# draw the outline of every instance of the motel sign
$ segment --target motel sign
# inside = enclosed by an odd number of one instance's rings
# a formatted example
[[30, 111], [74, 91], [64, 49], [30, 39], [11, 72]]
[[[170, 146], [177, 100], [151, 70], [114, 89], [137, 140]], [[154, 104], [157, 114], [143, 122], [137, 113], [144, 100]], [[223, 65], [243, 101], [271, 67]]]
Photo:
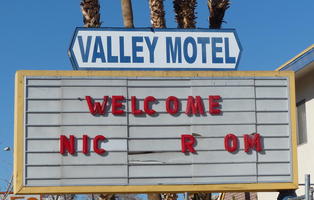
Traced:
[[132, 29], [122, 29], [117, 28], [113, 29], [103, 28], [92, 29], [82, 28], [76, 28], [69, 51], [70, 58], [73, 65], [74, 69], [165, 69], [224, 69], [235, 70], [238, 63], [241, 51], [241, 47], [234, 29], [215, 30], [203, 29], [191, 29], [187, 30], [177, 29], [136, 29], [136, 32]]

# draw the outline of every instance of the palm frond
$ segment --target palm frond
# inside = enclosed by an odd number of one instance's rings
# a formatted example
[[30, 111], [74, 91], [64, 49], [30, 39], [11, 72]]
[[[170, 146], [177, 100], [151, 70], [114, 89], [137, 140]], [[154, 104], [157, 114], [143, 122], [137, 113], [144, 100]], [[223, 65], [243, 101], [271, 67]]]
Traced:
[[211, 29], [220, 29], [222, 24], [224, 22], [223, 18], [224, 19], [225, 12], [230, 6], [230, 1], [228, 0], [208, 0], [208, 6], [210, 13], [209, 20]]

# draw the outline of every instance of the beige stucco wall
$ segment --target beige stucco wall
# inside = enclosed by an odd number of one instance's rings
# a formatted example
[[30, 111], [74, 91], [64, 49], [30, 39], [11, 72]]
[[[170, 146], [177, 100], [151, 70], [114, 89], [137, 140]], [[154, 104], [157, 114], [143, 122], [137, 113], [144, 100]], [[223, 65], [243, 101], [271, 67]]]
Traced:
[[[307, 132], [307, 142], [303, 144], [298, 145], [298, 155], [299, 179], [299, 183], [304, 183], [304, 174], [310, 174], [312, 175], [311, 179], [311, 183], [314, 183], [314, 132], [313, 134], [314, 128], [314, 71], [310, 71], [312, 72], [306, 74], [306, 76], [298, 78], [296, 84], [297, 98], [297, 102], [301, 101], [301, 100], [305, 99], [306, 120]], [[304, 194], [304, 189], [305, 188], [301, 187], [297, 192], [299, 195]]]
[[[299, 183], [304, 184], [304, 174], [311, 174], [311, 183], [314, 183], [314, 69], [313, 71], [306, 73], [306, 75], [297, 79], [296, 84], [296, 102], [301, 102], [304, 98], [305, 102], [306, 116], [307, 142], [303, 144], [298, 145], [298, 175]], [[262, 193], [261, 191], [258, 195], [258, 200], [276, 200], [277, 198], [278, 192], [268, 192]], [[302, 185], [297, 191], [297, 195], [304, 195], [304, 187]]]

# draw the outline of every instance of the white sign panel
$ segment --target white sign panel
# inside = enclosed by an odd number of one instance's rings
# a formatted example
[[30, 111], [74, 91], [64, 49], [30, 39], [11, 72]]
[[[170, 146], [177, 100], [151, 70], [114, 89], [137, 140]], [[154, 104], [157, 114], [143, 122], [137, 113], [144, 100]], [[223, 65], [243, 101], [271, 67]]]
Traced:
[[224, 29], [220, 30], [200, 29], [191, 29], [187, 30], [183, 29], [124, 29], [118, 28], [114, 29], [102, 28], [97, 29], [77, 28], [74, 35], [69, 51], [70, 58], [75, 69], [194, 69], [225, 69], [234, 70], [238, 64], [241, 50], [239, 42], [237, 38], [235, 30]]
[[[292, 188], [296, 186], [295, 141], [294, 97], [294, 75], [289, 72], [201, 72], [103, 72], [59, 71], [29, 72], [25, 71], [17, 74], [16, 146], [17, 152], [16, 174], [20, 192], [41, 192], [40, 187], [47, 186], [50, 192], [74, 192], [72, 186], [82, 187], [79, 192], [106, 192], [183, 191], [221, 191], [227, 183], [229, 190], [256, 190]], [[147, 189], [150, 184], [156, 186]], [[90, 188], [84, 186], [100, 186]], [[63, 190], [57, 187], [66, 187]]]
[[39, 195], [21, 195], [7, 194], [3, 193], [5, 194], [0, 194], [2, 200], [41, 200], [41, 196]]

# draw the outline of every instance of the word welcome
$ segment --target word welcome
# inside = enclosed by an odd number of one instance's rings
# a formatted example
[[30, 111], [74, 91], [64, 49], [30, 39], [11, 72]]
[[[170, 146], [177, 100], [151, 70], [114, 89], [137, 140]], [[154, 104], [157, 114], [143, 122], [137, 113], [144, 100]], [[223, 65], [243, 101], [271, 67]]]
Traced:
[[[108, 96], [104, 96], [102, 102], [95, 102], [91, 96], [87, 96], [85, 97], [89, 110], [89, 112], [94, 115], [104, 115], [107, 109], [109, 100], [111, 100], [111, 108], [112, 114], [117, 115], [122, 115], [125, 113], [124, 106], [126, 99], [124, 96], [112, 96], [111, 98]], [[143, 103], [143, 108], [138, 108], [138, 100], [136, 96], [131, 96], [131, 113], [134, 115], [140, 115], [145, 113], [149, 115], [154, 115], [157, 111], [153, 109], [153, 105], [157, 103], [157, 99], [152, 96], [148, 96], [144, 98]], [[201, 115], [205, 114], [205, 109], [203, 99], [199, 96], [188, 96], [185, 111], [187, 115], [195, 114], [199, 114]], [[218, 103], [222, 98], [218, 95], [208, 95], [208, 102], [209, 108], [207, 112], [213, 115], [217, 115], [221, 114], [221, 108], [220, 110], [221, 104]], [[170, 96], [166, 98], [165, 105], [165, 109], [167, 113], [172, 114], [177, 114], [180, 110], [180, 99], [174, 96]]]
[[[90, 144], [92, 140], [93, 151], [98, 154], [102, 155], [106, 152], [105, 148], [101, 148], [101, 144], [107, 140], [105, 136], [101, 135], [98, 135], [91, 139], [88, 135], [82, 135], [82, 150], [83, 154], [88, 155], [90, 152]], [[251, 135], [245, 134], [243, 135], [244, 149], [245, 152], [248, 152], [254, 149], [258, 152], [262, 151], [263, 149], [260, 133], [256, 133]], [[60, 154], [64, 154], [68, 153], [72, 155], [77, 154], [77, 148], [75, 144], [77, 144], [77, 139], [74, 135], [70, 135], [69, 138], [64, 135], [60, 135]], [[181, 137], [181, 147], [179, 147], [182, 153], [186, 153], [190, 152], [192, 153], [196, 153], [195, 147], [197, 144], [197, 140], [195, 136], [187, 134], [183, 134]], [[239, 148], [239, 137], [229, 132], [224, 138], [224, 149], [231, 153], [236, 152]]]

